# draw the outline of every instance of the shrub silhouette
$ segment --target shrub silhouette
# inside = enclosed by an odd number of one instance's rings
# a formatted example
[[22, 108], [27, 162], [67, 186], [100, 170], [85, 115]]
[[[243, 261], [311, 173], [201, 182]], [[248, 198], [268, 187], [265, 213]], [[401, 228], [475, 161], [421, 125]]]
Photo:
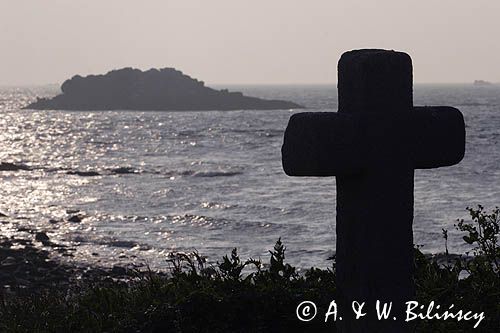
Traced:
[[[0, 303], [0, 332], [66, 332], [91, 331], [122, 332], [270, 332], [297, 331], [312, 332], [335, 331], [335, 323], [331, 320], [324, 322], [328, 306], [335, 297], [335, 259], [329, 269], [310, 268], [302, 272], [285, 262], [286, 248], [279, 238], [270, 254], [269, 262], [265, 263], [258, 259], [241, 260], [235, 248], [219, 262], [211, 265], [196, 252], [189, 254], [178, 253], [168, 259], [171, 274], [161, 275], [148, 270], [135, 272], [134, 281], [129, 283], [112, 282], [104, 285], [89, 284], [65, 291], [49, 290], [42, 294], [20, 297], [3, 297]], [[445, 253], [445, 264], [438, 263], [437, 257], [425, 255], [415, 247], [415, 260], [416, 300], [421, 304], [427, 304], [433, 301], [444, 306], [454, 304], [455, 308], [479, 312], [484, 311], [486, 317], [476, 330], [482, 332], [497, 332], [500, 325], [500, 285], [499, 268], [500, 250], [498, 245], [499, 223], [499, 208], [487, 214], [480, 205], [477, 209], [468, 208], [471, 218], [470, 222], [458, 221], [456, 228], [465, 234], [463, 240], [475, 247], [471, 255], [455, 256]], [[417, 332], [465, 332], [473, 329], [474, 322], [433, 320], [419, 320], [416, 325]], [[306, 323], [297, 320], [295, 312], [297, 305], [305, 300], [314, 301], [318, 308], [318, 317]], [[447, 241], [447, 231], [443, 231], [443, 236]]]

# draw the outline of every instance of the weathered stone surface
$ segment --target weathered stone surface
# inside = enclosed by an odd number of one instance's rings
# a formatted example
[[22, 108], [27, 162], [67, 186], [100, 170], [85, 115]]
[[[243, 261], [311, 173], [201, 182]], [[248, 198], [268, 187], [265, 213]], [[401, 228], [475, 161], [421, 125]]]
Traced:
[[[465, 140], [464, 121], [460, 111], [452, 107], [440, 106], [438, 107], [413, 107], [413, 111], [403, 117], [399, 115], [371, 114], [349, 114], [337, 112], [311, 112], [297, 113], [291, 116], [286, 130], [282, 152], [283, 166], [286, 174], [292, 176], [332, 176], [351, 175], [376, 166], [381, 157], [381, 147], [383, 141], [400, 142], [410, 153], [411, 162], [415, 169], [433, 168], [454, 165], [464, 157], [464, 144]], [[396, 131], [397, 127], [404, 131]]]
[[93, 110], [229, 110], [252, 109], [291, 109], [302, 108], [302, 106], [292, 102], [277, 100], [268, 100], [245, 96], [239, 92], [230, 92], [226, 90], [216, 90], [205, 86], [203, 82], [192, 78], [173, 68], [153, 69], [144, 72], [137, 69], [125, 68], [111, 71], [104, 75], [91, 75], [84, 77], [77, 75], [63, 83], [61, 87], [62, 94], [49, 99], [41, 98], [25, 107], [29, 109]]
[[[410, 330], [404, 322], [404, 302], [414, 299], [413, 262], [413, 236], [412, 232], [414, 168], [432, 168], [456, 164], [463, 158], [465, 149], [465, 125], [460, 111], [450, 107], [413, 107], [412, 96], [412, 73], [411, 58], [405, 53], [381, 50], [358, 50], [344, 53], [340, 59], [338, 71], [339, 113], [300, 113], [292, 116], [286, 129], [282, 152], [283, 166], [286, 173], [293, 176], [337, 176], [337, 236], [336, 249], [338, 300], [343, 321], [336, 322], [341, 332], [402, 332]], [[393, 303], [391, 315], [398, 320], [378, 320], [374, 312], [376, 300]], [[367, 302], [368, 316], [363, 320], [354, 320], [350, 303], [354, 301]]]

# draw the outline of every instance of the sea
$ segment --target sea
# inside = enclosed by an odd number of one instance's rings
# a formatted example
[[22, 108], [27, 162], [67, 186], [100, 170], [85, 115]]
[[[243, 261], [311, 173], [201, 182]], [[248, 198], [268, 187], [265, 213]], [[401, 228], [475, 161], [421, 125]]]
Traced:
[[[33, 87], [0, 87], [0, 162], [13, 164], [26, 170], [0, 171], [0, 227], [2, 236], [29, 240], [64, 260], [107, 267], [118, 265], [148, 266], [159, 270], [168, 268], [167, 259], [174, 253], [191, 253], [195, 251], [214, 264], [235, 247], [243, 260], [249, 258], [269, 260], [269, 252], [280, 237], [286, 247], [286, 261], [300, 268], [329, 267], [335, 247], [335, 178], [289, 177], [283, 172], [280, 152], [284, 130], [291, 115], [302, 110], [252, 111], [147, 112], [124, 111], [37, 111], [21, 109], [38, 96], [52, 96], [59, 93], [59, 87], [53, 85]], [[470, 220], [466, 208], [482, 205], [489, 211], [500, 204], [500, 85], [476, 86], [469, 84], [415, 85], [414, 90], [414, 105], [447, 105], [457, 107], [465, 115], [467, 138], [465, 159], [456, 166], [415, 171], [414, 240], [426, 254], [445, 252], [443, 229], [448, 230], [448, 250], [459, 254], [470, 250], [454, 226], [458, 219]], [[337, 111], [336, 85], [247, 85], [223, 87], [257, 97], [290, 100], [307, 107], [307, 111]], [[36, 234], [44, 231], [51, 241], [44, 244], [35, 240]], [[52, 251], [55, 245], [63, 247], [68, 251]]]

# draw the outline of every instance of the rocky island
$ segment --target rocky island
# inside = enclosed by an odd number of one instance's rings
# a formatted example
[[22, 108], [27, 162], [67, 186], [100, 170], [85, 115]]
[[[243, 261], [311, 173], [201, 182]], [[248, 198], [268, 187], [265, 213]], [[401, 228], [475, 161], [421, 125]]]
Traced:
[[52, 98], [39, 98], [24, 108], [43, 110], [51, 109], [62, 110], [145, 110], [168, 111], [197, 110], [237, 110], [248, 109], [261, 110], [302, 108], [302, 106], [292, 102], [279, 100], [269, 100], [246, 96], [239, 92], [231, 92], [225, 89], [217, 90], [205, 86], [204, 82], [192, 78], [173, 68], [151, 69], [146, 71], [130, 68], [113, 70], [103, 75], [91, 75], [84, 77], [77, 75], [63, 83], [61, 87], [62, 93]]

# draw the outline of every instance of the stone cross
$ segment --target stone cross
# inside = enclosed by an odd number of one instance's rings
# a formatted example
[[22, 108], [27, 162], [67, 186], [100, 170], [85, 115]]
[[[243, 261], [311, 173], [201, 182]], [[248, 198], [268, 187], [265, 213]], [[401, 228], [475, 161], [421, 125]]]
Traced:
[[[459, 163], [465, 154], [465, 126], [461, 111], [451, 107], [413, 107], [411, 58], [406, 53], [373, 49], [345, 52], [338, 63], [338, 112], [306, 112], [292, 115], [285, 132], [282, 150], [282, 160], [285, 173], [291, 176], [336, 176], [337, 199], [336, 246], [337, 302], [343, 320], [336, 323], [341, 332], [403, 332], [411, 329], [404, 321], [407, 301], [414, 300], [414, 258], [412, 224], [414, 196], [414, 170], [449, 166]], [[390, 318], [378, 321], [375, 315], [376, 300], [393, 303]], [[367, 302], [363, 309], [368, 315], [355, 321], [351, 309], [352, 301]]]

